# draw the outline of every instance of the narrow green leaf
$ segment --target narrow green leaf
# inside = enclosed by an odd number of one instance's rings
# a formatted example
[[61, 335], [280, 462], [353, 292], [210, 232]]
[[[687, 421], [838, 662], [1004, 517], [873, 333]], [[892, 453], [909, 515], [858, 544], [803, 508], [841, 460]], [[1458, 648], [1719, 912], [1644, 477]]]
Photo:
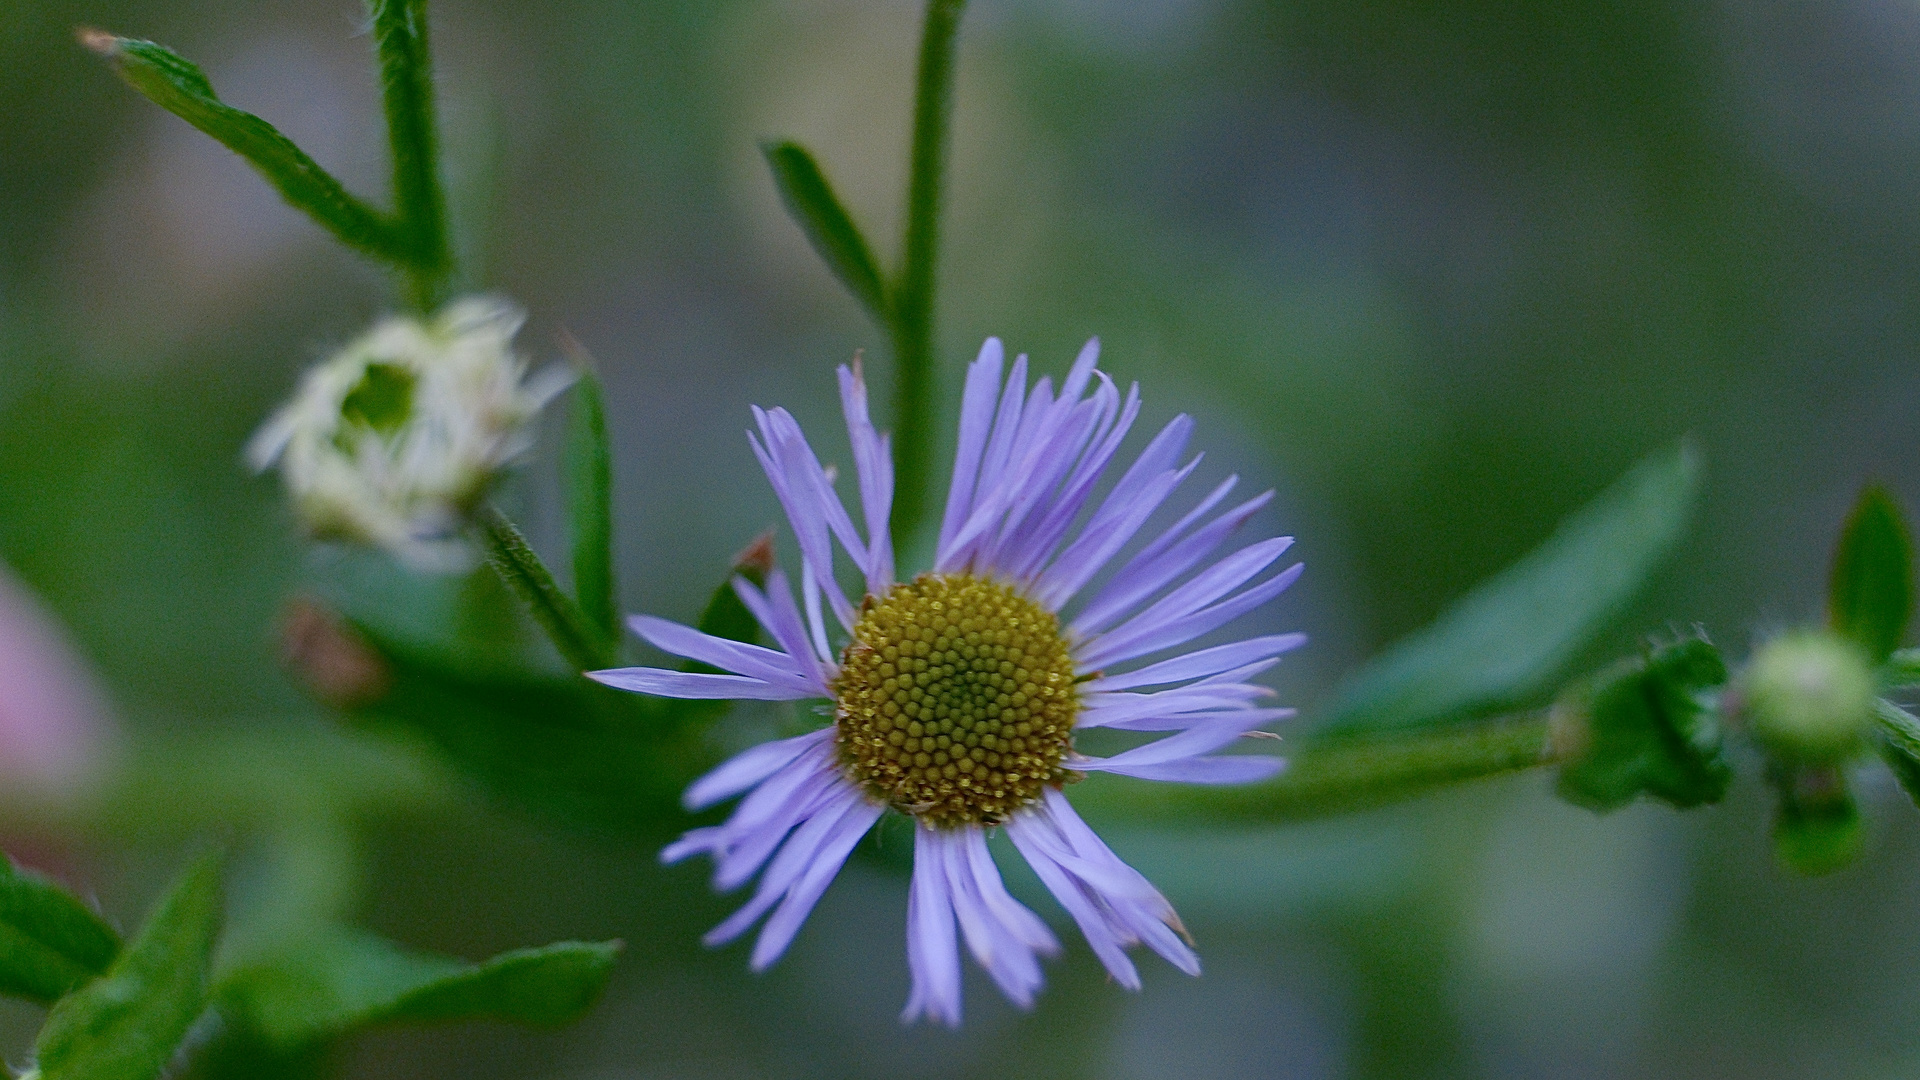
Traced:
[[565, 455], [574, 585], [578, 606], [587, 620], [609, 645], [618, 641], [620, 634], [615, 598], [612, 523], [612, 471], [602, 389], [596, 374], [583, 363], [572, 392]]
[[171, 1058], [206, 1003], [208, 967], [218, 933], [221, 913], [220, 858], [210, 854], [195, 861], [177, 879], [137, 936], [103, 976], [58, 1001], [39, 1036], [35, 1053], [43, 1080], [152, 1080]]
[[495, 1020], [554, 1027], [577, 1019], [597, 1002], [622, 944], [568, 942], [506, 953], [477, 965], [442, 956], [407, 952], [383, 938], [359, 930], [337, 928], [308, 940], [271, 961], [237, 971], [218, 990], [223, 1010], [240, 1018], [278, 1047], [289, 1049], [378, 1023]]
[[1874, 741], [1878, 749], [1908, 795], [1920, 807], [1920, 719], [1898, 705], [1884, 699], [1876, 699], [1875, 714], [1878, 738]]
[[1912, 612], [1914, 602], [1913, 545], [1899, 505], [1884, 487], [1872, 486], [1863, 491], [1845, 526], [1832, 566], [1829, 593], [1829, 621], [1834, 630], [1859, 642], [1876, 665], [1888, 659], [1898, 646]]
[[521, 599], [564, 658], [577, 671], [596, 670], [614, 666], [618, 655], [596, 634], [577, 604], [559, 586], [520, 531], [495, 509], [487, 508], [478, 515], [491, 563], [500, 576]]
[[1581, 747], [1580, 755], [1562, 768], [1558, 792], [1569, 801], [1601, 812], [1626, 805], [1643, 792], [1682, 809], [1721, 800], [1732, 772], [1722, 756], [1722, 739], [1713, 692], [1727, 681], [1727, 670], [1719, 651], [1702, 637], [1693, 636], [1649, 649], [1646, 654], [1617, 665], [1565, 696], [1555, 708], [1557, 734]]
[[344, 244], [371, 257], [393, 264], [405, 264], [412, 256], [412, 246], [400, 227], [382, 212], [359, 199], [265, 120], [220, 102], [207, 78], [195, 65], [154, 42], [119, 37], [96, 30], [82, 30], [81, 43], [110, 60], [124, 80], [144, 96], [228, 147], [251, 164], [291, 205], [305, 213]]
[[1699, 467], [1696, 452], [1684, 446], [1651, 456], [1561, 525], [1546, 542], [1497, 576], [1476, 587], [1428, 627], [1392, 645], [1346, 681], [1323, 710], [1316, 730], [1336, 734], [1434, 724], [1511, 708], [1542, 692], [1573, 658], [1637, 594], [1680, 538], [1694, 501]]
[[121, 946], [118, 936], [87, 904], [50, 880], [0, 857], [0, 992], [46, 1005], [106, 970]]
[[871, 248], [810, 153], [794, 142], [768, 142], [761, 145], [786, 208], [826, 264], [876, 321], [885, 326], [890, 316], [884, 279]]
[[1898, 649], [1887, 659], [1877, 674], [1882, 690], [1894, 690], [1920, 686], [1920, 648]]

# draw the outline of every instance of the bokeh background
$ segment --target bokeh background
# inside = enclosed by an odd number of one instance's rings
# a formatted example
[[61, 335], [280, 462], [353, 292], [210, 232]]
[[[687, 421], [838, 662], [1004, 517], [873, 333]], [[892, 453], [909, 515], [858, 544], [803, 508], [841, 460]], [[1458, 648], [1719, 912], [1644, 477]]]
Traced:
[[[1690, 435], [1708, 460], [1704, 504], [1685, 548], [1591, 661], [1628, 649], [1637, 634], [1698, 623], [1735, 654], [1775, 627], [1815, 616], [1837, 523], [1867, 479], [1920, 498], [1920, 5], [1907, 0], [1451, 0], [978, 0], [965, 18], [938, 336], [949, 377], [990, 332], [1056, 370], [1096, 332], [1110, 373], [1144, 385], [1149, 422], [1193, 412], [1212, 478], [1233, 471], [1282, 493], [1262, 526], [1297, 534], [1309, 575], [1262, 619], [1315, 637], [1275, 678], [1284, 698], [1310, 706], [1342, 672], [1520, 554], [1642, 454]], [[1014, 1012], [971, 972], [964, 1030], [902, 1029], [904, 883], [878, 859], [850, 866], [780, 966], [749, 976], [741, 947], [707, 954], [696, 938], [728, 909], [695, 866], [661, 870], [646, 839], [573, 828], [465, 788], [368, 819], [365, 920], [397, 940], [472, 957], [566, 936], [628, 939], [609, 997], [583, 1025], [555, 1034], [483, 1026], [369, 1035], [347, 1055], [353, 1077], [1902, 1077], [1920, 1074], [1920, 818], [1883, 773], [1863, 778], [1873, 838], [1858, 866], [1811, 882], [1772, 867], [1766, 800], [1749, 761], [1726, 805], [1685, 815], [1641, 805], [1602, 819], [1554, 800], [1545, 774], [1484, 783], [1405, 806], [1288, 828], [1188, 834], [1117, 822], [1112, 843], [1163, 886], [1200, 939], [1208, 972], [1192, 981], [1149, 959], [1142, 995], [1114, 988], [1076, 941], [1032, 1015]], [[239, 447], [307, 365], [389, 306], [389, 283], [290, 210], [229, 153], [130, 92], [72, 40], [76, 23], [159, 40], [202, 64], [226, 100], [267, 117], [360, 192], [384, 191], [384, 155], [367, 38], [353, 0], [0, 0], [0, 557], [63, 625], [111, 701], [118, 744], [196, 734], [214, 742], [327, 731], [334, 721], [282, 671], [273, 627], [315, 569], [270, 481], [245, 474]], [[835, 424], [830, 367], [883, 344], [781, 212], [755, 142], [786, 135], [810, 144], [883, 252], [897, 240], [918, 6], [901, 0], [734, 0], [707, 2], [436, 0], [433, 14], [451, 167], [471, 265], [534, 312], [522, 342], [545, 358], [565, 328], [597, 356], [610, 390], [624, 607], [690, 618], [739, 548], [779, 516], [742, 438], [749, 403], [786, 404], [818, 431]], [[11, 825], [7, 849], [73, 879], [131, 926], [183, 850], [137, 808], [106, 831]], [[550, 437], [507, 495], [552, 551], [560, 536]], [[40, 1014], [0, 1005], [0, 1055], [23, 1061]], [[152, 791], [152, 818], [187, 791]]]

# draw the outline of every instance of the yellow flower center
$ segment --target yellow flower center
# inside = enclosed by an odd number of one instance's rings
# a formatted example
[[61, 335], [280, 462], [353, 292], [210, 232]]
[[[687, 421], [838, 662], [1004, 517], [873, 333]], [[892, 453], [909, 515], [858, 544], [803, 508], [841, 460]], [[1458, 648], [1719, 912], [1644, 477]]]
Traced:
[[1079, 705], [1073, 665], [1056, 617], [1005, 585], [967, 575], [928, 575], [893, 587], [883, 598], [869, 598], [843, 657], [836, 689], [838, 754], [852, 778], [879, 799], [934, 825], [994, 824], [1040, 796], [1044, 788], [1079, 778], [1063, 767]]

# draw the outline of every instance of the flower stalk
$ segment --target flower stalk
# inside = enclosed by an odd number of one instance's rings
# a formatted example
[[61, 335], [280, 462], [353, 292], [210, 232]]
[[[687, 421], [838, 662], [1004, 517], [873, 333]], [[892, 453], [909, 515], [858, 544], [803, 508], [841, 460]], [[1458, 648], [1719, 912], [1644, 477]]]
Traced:
[[905, 549], [926, 518], [932, 463], [933, 397], [937, 375], [933, 339], [934, 305], [942, 204], [950, 138], [957, 31], [966, 0], [930, 0], [923, 29], [916, 81], [908, 197], [902, 257], [892, 292], [889, 327], [896, 364], [893, 413], [898, 499], [891, 530], [896, 548]]

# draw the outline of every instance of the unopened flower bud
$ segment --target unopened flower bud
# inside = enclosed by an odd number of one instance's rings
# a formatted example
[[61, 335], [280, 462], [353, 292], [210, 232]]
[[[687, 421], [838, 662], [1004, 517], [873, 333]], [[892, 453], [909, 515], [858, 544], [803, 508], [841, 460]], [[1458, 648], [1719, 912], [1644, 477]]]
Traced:
[[502, 469], [532, 445], [531, 422], [542, 407], [572, 380], [568, 370], [553, 367], [528, 378], [526, 361], [511, 346], [525, 315], [514, 305], [492, 297], [469, 297], [452, 302], [429, 319], [392, 315], [306, 374], [294, 398], [262, 427], [248, 447], [248, 459], [258, 471], [277, 465], [299, 516], [315, 536], [377, 545], [423, 569], [463, 569], [471, 557], [458, 535], [473, 507]]
[[1871, 722], [1875, 687], [1872, 671], [1865, 655], [1854, 643], [1827, 631], [1792, 631], [1765, 644], [1753, 657], [1739, 685], [1740, 710], [1755, 738], [1779, 759], [1797, 762], [1834, 762], [1856, 753]]

